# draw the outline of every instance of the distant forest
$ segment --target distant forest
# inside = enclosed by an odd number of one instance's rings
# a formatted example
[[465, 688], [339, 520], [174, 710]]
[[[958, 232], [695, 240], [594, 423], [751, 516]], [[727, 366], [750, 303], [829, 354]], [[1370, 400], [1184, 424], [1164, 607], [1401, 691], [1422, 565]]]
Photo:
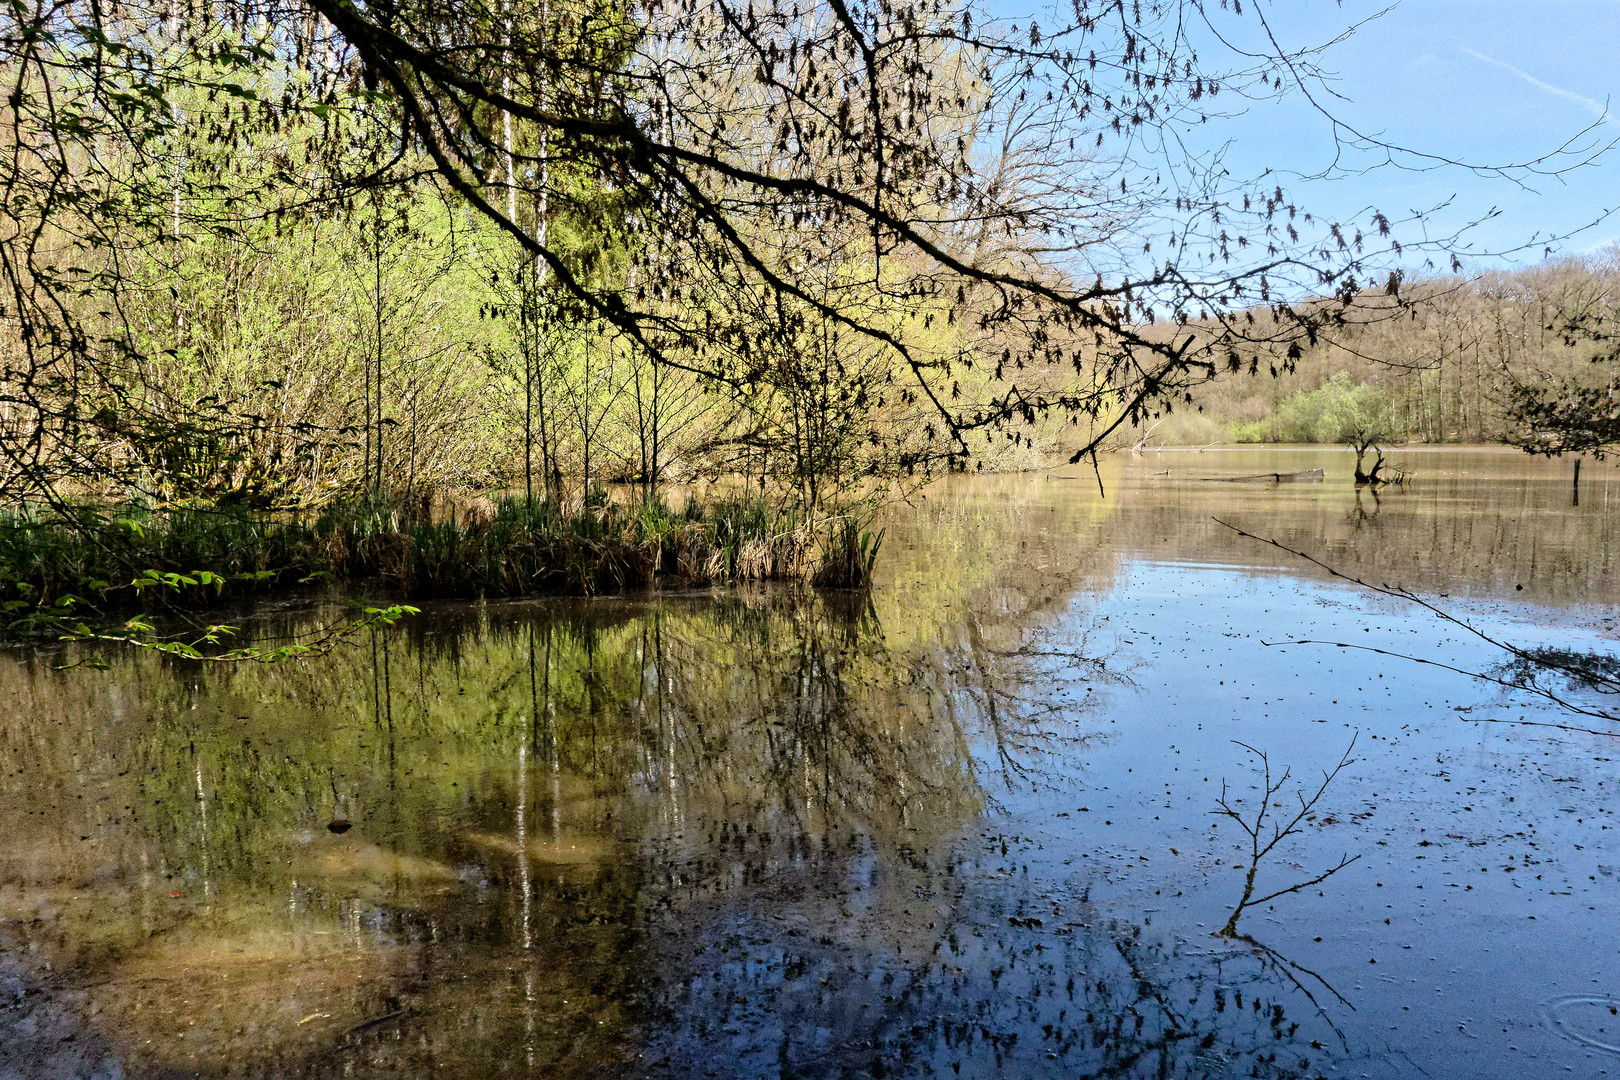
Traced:
[[1121, 432], [1115, 446], [1179, 446], [1231, 442], [1343, 442], [1337, 405], [1354, 393], [1361, 410], [1377, 412], [1388, 442], [1496, 442], [1537, 445], [1536, 419], [1526, 415], [1526, 402], [1566, 395], [1574, 387], [1605, 401], [1614, 390], [1613, 352], [1620, 335], [1620, 246], [1593, 256], [1567, 258], [1512, 272], [1391, 282], [1402, 300], [1419, 303], [1391, 304], [1388, 317], [1364, 318], [1303, 352], [1292, 368], [1224, 373], [1191, 393], [1192, 400]]

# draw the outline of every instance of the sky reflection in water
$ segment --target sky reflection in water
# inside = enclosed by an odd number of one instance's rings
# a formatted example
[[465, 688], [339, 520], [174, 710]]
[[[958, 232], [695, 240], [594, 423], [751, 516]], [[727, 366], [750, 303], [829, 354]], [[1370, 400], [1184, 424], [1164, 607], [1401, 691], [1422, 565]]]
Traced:
[[[1279, 451], [1144, 456], [1103, 462], [1104, 499], [1093, 476], [954, 479], [892, 515], [882, 581], [870, 599], [780, 591], [534, 604], [446, 605], [318, 665], [202, 670], [140, 657], [103, 674], [14, 663], [0, 683], [0, 1075], [509, 1076], [1031, 1076], [1602, 1075], [1620, 1072], [1620, 969], [1615, 739], [1480, 721], [1557, 718], [1460, 676], [1365, 652], [1261, 644], [1310, 636], [1482, 667], [1500, 658], [1411, 607], [1334, 584], [1212, 523], [1215, 514], [1365, 575], [1427, 590], [1519, 642], [1607, 649], [1617, 584], [1608, 535], [1612, 469], [1588, 467], [1580, 508], [1570, 509], [1566, 467], [1493, 452], [1408, 453], [1419, 483], [1376, 501], [1349, 488], [1343, 454]], [[1357, 762], [1259, 876], [1267, 890], [1315, 875], [1349, 852], [1361, 860], [1320, 886], [1246, 914], [1243, 928], [1271, 951], [1211, 937], [1242, 889], [1240, 836], [1210, 814], [1222, 780], [1251, 803], [1256, 779], [1236, 739], [1264, 749], [1304, 784], [1332, 765], [1357, 731]], [[1203, 479], [1320, 465], [1327, 484], [1214, 484]]]

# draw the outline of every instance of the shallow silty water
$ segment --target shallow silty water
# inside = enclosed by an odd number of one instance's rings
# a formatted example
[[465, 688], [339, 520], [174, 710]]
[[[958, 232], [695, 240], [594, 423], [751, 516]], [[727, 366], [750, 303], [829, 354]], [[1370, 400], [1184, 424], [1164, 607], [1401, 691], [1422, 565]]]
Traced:
[[[0, 1076], [1480, 1076], [1620, 1074], [1620, 795], [1613, 727], [1413, 657], [1489, 674], [1504, 655], [1420, 607], [1354, 586], [1213, 521], [1278, 539], [1350, 574], [1411, 587], [1482, 629], [1524, 645], [1610, 651], [1620, 580], [1609, 535], [1612, 470], [1589, 465], [1576, 508], [1566, 466], [1494, 451], [1408, 452], [1414, 484], [1373, 497], [1348, 485], [1349, 457], [1334, 450], [1141, 454], [1029, 478], [955, 478], [890, 511], [881, 580], [869, 597], [777, 591], [440, 607], [316, 663], [222, 669], [124, 657], [107, 673], [12, 661], [0, 683]], [[1263, 752], [1277, 783], [1269, 819], [1286, 824], [1348, 749], [1351, 760], [1255, 873], [1255, 897], [1344, 870], [1243, 912], [1238, 939], [1218, 937], [1249, 877], [1249, 840], [1218, 802], [1253, 820]], [[1322, 466], [1323, 483], [1225, 483], [1224, 479]], [[263, 613], [271, 630], [323, 614]]]

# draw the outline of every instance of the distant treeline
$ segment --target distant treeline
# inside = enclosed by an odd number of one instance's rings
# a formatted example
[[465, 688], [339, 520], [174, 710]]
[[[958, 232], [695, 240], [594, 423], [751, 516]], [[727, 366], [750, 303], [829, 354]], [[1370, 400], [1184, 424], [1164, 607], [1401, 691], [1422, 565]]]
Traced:
[[1613, 386], [1612, 351], [1620, 331], [1620, 247], [1610, 247], [1599, 255], [1561, 259], [1518, 271], [1391, 283], [1403, 304], [1389, 303], [1388, 314], [1359, 319], [1298, 358], [1292, 371], [1277, 369], [1275, 376], [1225, 373], [1194, 393], [1192, 403], [1137, 426], [1121, 437], [1124, 445], [1202, 445], [1215, 442], [1339, 442], [1330, 405], [1350, 390], [1361, 390], [1363, 403], [1374, 402], [1388, 421], [1390, 441], [1439, 442], [1517, 441], [1528, 436], [1512, 405], [1529, 394], [1572, 384], [1596, 389]]

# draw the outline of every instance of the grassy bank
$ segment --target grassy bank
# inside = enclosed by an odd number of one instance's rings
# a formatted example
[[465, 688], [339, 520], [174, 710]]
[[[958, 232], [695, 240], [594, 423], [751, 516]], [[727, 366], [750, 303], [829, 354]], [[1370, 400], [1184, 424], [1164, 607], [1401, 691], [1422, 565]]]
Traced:
[[755, 501], [692, 503], [678, 512], [658, 501], [629, 507], [609, 504], [566, 513], [553, 504], [504, 499], [440, 520], [417, 519], [385, 501], [335, 506], [316, 515], [290, 516], [234, 509], [140, 508], [17, 509], [0, 516], [0, 599], [14, 615], [69, 606], [109, 611], [149, 607], [156, 597], [195, 604], [335, 582], [378, 588], [399, 599], [599, 593], [646, 587], [663, 578], [697, 585], [785, 579], [833, 587], [854, 587], [868, 582], [879, 541], [846, 518], [817, 517]]

